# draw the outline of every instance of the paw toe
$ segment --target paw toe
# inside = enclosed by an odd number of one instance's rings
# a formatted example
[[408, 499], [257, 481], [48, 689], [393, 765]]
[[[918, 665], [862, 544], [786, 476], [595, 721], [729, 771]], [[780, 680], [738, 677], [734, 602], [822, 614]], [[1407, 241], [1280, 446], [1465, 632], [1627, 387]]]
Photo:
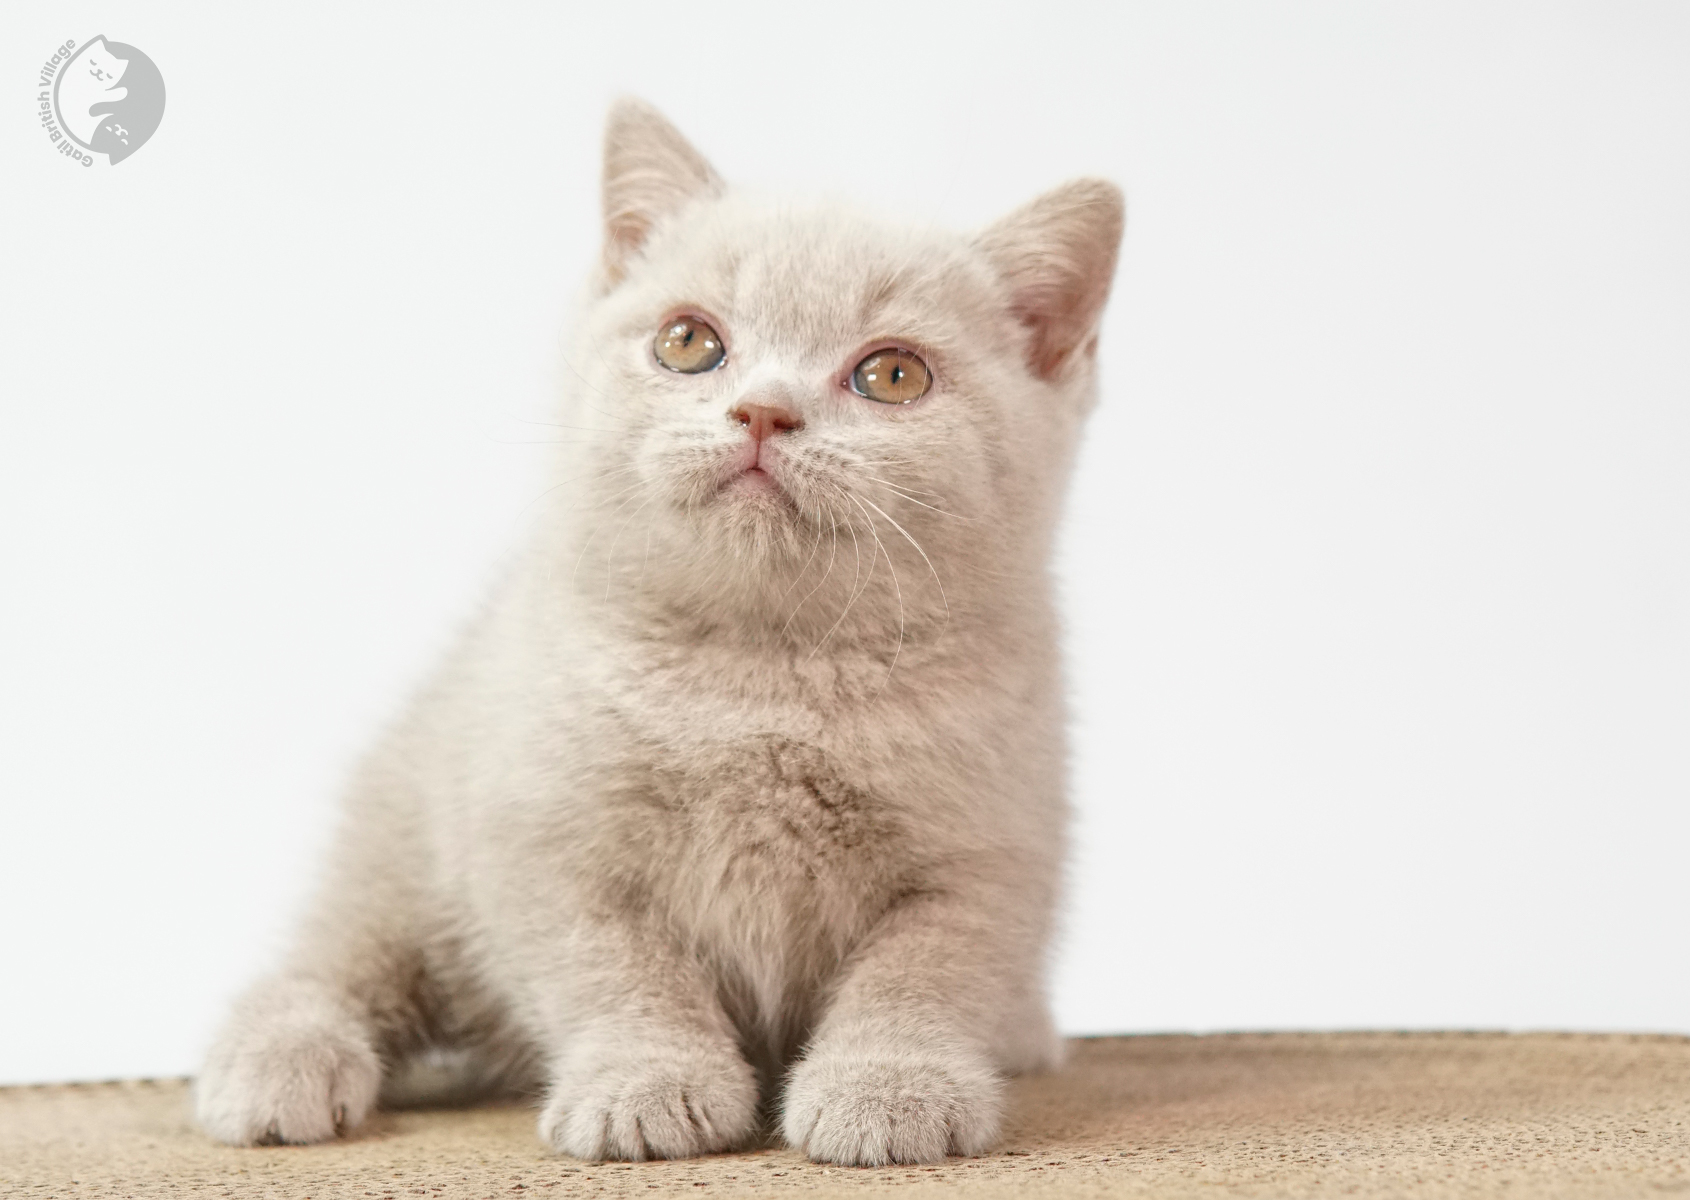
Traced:
[[754, 1129], [757, 1097], [754, 1075], [744, 1061], [709, 1062], [682, 1055], [679, 1061], [644, 1060], [600, 1063], [593, 1069], [559, 1081], [540, 1119], [540, 1136], [558, 1152], [586, 1160], [676, 1158], [730, 1149], [744, 1142]]
[[195, 1086], [196, 1115], [201, 1126], [216, 1139], [235, 1145], [302, 1144], [329, 1140], [361, 1122], [375, 1102], [381, 1079], [381, 1065], [363, 1030], [343, 1011], [316, 1003], [308, 994], [261, 1004], [249, 1002], [216, 1043]]
[[817, 1161], [866, 1166], [940, 1161], [948, 1154], [980, 1154], [997, 1139], [999, 1081], [989, 1068], [960, 1056], [950, 1062], [919, 1056], [823, 1054], [800, 1063], [788, 1087], [782, 1129], [790, 1145]]

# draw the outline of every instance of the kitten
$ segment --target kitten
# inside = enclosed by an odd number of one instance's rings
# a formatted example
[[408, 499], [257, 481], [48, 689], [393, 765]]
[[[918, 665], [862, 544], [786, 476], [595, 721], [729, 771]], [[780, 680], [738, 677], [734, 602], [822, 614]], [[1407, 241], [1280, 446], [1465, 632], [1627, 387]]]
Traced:
[[[104, 114], [128, 96], [128, 89], [120, 85], [129, 65], [129, 60], [119, 58], [111, 51], [103, 37], [97, 37], [82, 47], [64, 69], [57, 87], [57, 99], [60, 116], [67, 130], [85, 145], [91, 144]], [[90, 111], [96, 106], [103, 106], [99, 114]]]
[[813, 1159], [848, 1164], [924, 1162], [987, 1150], [998, 1132], [1001, 1075], [1054, 1065], [1060, 1055], [1042, 984], [1064, 849], [1064, 717], [1048, 559], [1071, 457], [1094, 392], [1096, 325], [1112, 275], [1124, 210], [1116, 187], [1092, 180], [1060, 187], [972, 238], [887, 224], [838, 207], [763, 202], [729, 189], [679, 133], [648, 107], [624, 101], [611, 112], [606, 141], [604, 254], [573, 336], [573, 384], [552, 508], [478, 620], [353, 783], [325, 885], [284, 967], [241, 998], [199, 1077], [197, 1111], [206, 1130], [229, 1143], [320, 1141], [360, 1122], [377, 1098], [384, 1070], [434, 1045], [464, 1048], [481, 1082], [545, 1088], [540, 1134], [554, 1150], [587, 1159], [688, 1156], [747, 1144], [768, 1119]]

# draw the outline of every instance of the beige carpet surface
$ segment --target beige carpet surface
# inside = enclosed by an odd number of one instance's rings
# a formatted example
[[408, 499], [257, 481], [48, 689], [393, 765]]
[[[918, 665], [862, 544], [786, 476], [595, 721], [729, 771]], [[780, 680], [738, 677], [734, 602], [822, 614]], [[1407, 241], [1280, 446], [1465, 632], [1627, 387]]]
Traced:
[[532, 1110], [511, 1107], [383, 1113], [348, 1140], [318, 1147], [233, 1149], [211, 1143], [190, 1124], [186, 1081], [0, 1088], [0, 1194], [11, 1196], [399, 1197], [756, 1196], [852, 1197], [892, 1191], [912, 1197], [1598, 1197], [1690, 1197], [1690, 1038], [1495, 1034], [1135, 1036], [1075, 1041], [1064, 1071], [1013, 1083], [1004, 1138], [995, 1154], [924, 1168], [843, 1169], [818, 1166], [782, 1149], [675, 1162], [597, 1165], [547, 1156], [537, 1141]]

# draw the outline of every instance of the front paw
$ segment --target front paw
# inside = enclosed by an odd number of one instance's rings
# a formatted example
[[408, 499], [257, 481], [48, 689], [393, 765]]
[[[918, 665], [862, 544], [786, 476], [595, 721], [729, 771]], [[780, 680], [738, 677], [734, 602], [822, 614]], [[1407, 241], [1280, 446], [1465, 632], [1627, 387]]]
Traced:
[[196, 1115], [201, 1126], [216, 1139], [235, 1145], [320, 1143], [361, 1122], [373, 1104], [380, 1086], [381, 1066], [364, 1029], [338, 1000], [316, 985], [278, 980], [255, 990], [241, 1001], [211, 1051], [195, 1087]]
[[783, 1106], [783, 1132], [789, 1144], [819, 1162], [868, 1166], [941, 1161], [947, 1154], [974, 1155], [984, 1152], [998, 1138], [1000, 1082], [995, 1071], [981, 1057], [957, 1048], [944, 1051], [883, 1046], [830, 1046], [823, 1042], [791, 1072]]
[[568, 1064], [560, 1073], [540, 1119], [540, 1136], [553, 1150], [584, 1160], [678, 1158], [732, 1149], [746, 1142], [755, 1131], [758, 1094], [755, 1073], [737, 1053], [684, 1048], [668, 1050], [648, 1049], [595, 1056], [591, 1061]]

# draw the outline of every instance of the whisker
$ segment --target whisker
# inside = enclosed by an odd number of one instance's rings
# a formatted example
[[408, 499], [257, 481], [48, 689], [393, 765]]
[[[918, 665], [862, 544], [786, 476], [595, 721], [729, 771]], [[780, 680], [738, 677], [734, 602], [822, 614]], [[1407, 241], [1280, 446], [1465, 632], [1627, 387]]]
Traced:
[[907, 530], [871, 500], [864, 497], [862, 501], [886, 518], [923, 558], [934, 578], [940, 592], [946, 615], [947, 629], [951, 618], [951, 611], [942, 581], [936, 569], [925, 551]]
[[885, 481], [864, 476], [863, 478], [886, 488], [909, 502], [956, 520], [970, 523], [974, 518], [963, 517], [931, 504], [926, 503], [900, 490], [898, 486]]
[[862, 475], [858, 477], [894, 486], [904, 491], [920, 495], [926, 495], [941, 498], [938, 493], [885, 479], [880, 477], [869, 475]]
[[606, 577], [605, 600], [609, 601], [614, 577], [614, 555], [621, 536], [629, 524], [657, 498], [656, 493], [646, 498], [624, 521], [613, 538], [606, 555]]
[[[567, 354], [559, 355], [564, 364], [576, 377], [579, 381], [595, 394], [613, 402], [614, 398], [596, 386], [584, 375], [577, 369]], [[615, 421], [615, 414], [596, 408], [575, 397], [581, 404], [588, 409], [610, 417]], [[609, 365], [603, 358], [602, 350], [598, 350], [597, 353], [601, 363], [608, 369]]]
[[[519, 509], [517, 516], [522, 516], [529, 508], [543, 500], [553, 492], [577, 482], [593, 474], [599, 468], [594, 468], [548, 486]], [[621, 465], [604, 472], [605, 479], [612, 479], [625, 472], [634, 472], [632, 465]]]
[[853, 503], [858, 505], [870, 525], [871, 532], [876, 542], [877, 552], [885, 555], [892, 578], [898, 606], [899, 623], [898, 640], [886, 677], [873, 695], [877, 697], [889, 683], [898, 661], [905, 635], [905, 613], [901, 595], [901, 588], [892, 559], [878, 535], [877, 528], [872, 518], [862, 506], [862, 502], [856, 496], [849, 496]]
[[856, 588], [856, 578], [861, 569], [860, 564], [860, 546], [854, 524], [847, 519], [847, 528], [852, 536], [856, 558], [856, 568], [853, 581], [853, 590], [839, 616], [834, 623], [817, 643], [805, 661], [810, 661], [822, 648], [844, 620], [857, 600], [867, 588], [872, 579], [878, 556], [871, 563], [867, 575], [863, 577], [861, 588]]
[[[588, 549], [604, 525], [602, 520], [589, 533], [582, 546], [571, 574], [571, 587], [573, 587]], [[613, 494], [610, 499], [623, 496], [629, 496], [628, 500], [623, 500], [610, 514], [606, 520], [612, 519], [634, 498], [628, 494], [635, 492], [644, 485], [644, 480], [637, 480], [634, 484]]]
[[490, 444], [513, 446], [591, 446], [599, 443], [586, 439], [511, 439], [491, 437], [487, 439]]
[[787, 619], [781, 630], [781, 635], [784, 636], [799, 612], [811, 597], [815, 595], [830, 577], [837, 556], [838, 546], [838, 528], [837, 517], [829, 507], [830, 530], [832, 541], [828, 563], [821, 578], [799, 602]]
[[542, 421], [524, 418], [507, 418], [520, 423], [543, 427], [611, 435], [620, 434], [623, 430], [611, 429], [603, 429], [565, 424], [556, 422]]
[[825, 531], [820, 526], [818, 521], [817, 533], [810, 554], [800, 568], [795, 574], [792, 582], [782, 594], [778, 603], [784, 604], [786, 600], [802, 580], [804, 576], [819, 550], [819, 544]]

